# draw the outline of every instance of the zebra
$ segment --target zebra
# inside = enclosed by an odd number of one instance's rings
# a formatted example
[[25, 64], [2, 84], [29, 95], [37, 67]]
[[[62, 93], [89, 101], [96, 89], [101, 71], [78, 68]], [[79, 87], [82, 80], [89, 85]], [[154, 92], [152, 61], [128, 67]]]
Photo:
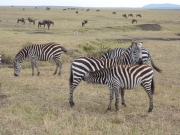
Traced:
[[69, 94], [69, 102], [71, 107], [75, 106], [74, 105], [73, 98], [73, 94], [74, 90], [78, 85], [83, 78], [86, 72], [90, 71], [88, 70], [96, 71], [94, 70], [98, 70], [101, 68], [107, 67], [115, 65], [118, 65], [123, 64], [121, 65], [128, 64], [142, 64], [142, 58], [141, 45], [143, 44], [137, 44], [136, 42], [132, 42], [130, 47], [125, 50], [123, 54], [119, 57], [112, 59], [103, 59], [92, 57], [88, 57], [82, 56], [78, 57], [72, 62], [70, 70], [70, 74], [69, 83], [70, 87]]
[[[143, 47], [141, 47], [142, 54], [142, 58], [143, 64], [148, 64], [149, 60], [150, 61], [152, 66], [157, 72], [161, 73], [163, 71], [155, 65], [151, 55], [150, 52]], [[112, 50], [105, 53], [101, 58], [104, 59], [110, 59], [121, 56], [121, 54], [127, 49], [123, 48], [116, 48]], [[140, 43], [142, 43], [141, 41]]]
[[152, 112], [153, 106], [153, 96], [155, 89], [154, 79], [153, 70], [149, 65], [144, 64], [142, 65], [119, 65], [111, 67], [101, 69], [93, 72], [94, 71], [90, 71], [85, 74], [84, 79], [86, 82], [91, 83], [105, 84], [109, 87], [110, 91], [110, 101], [107, 110], [111, 110], [111, 106], [113, 98], [114, 92], [115, 92], [116, 101], [115, 102], [115, 106], [117, 112], [119, 109], [119, 93], [121, 93], [122, 106], [123, 105], [125, 105], [126, 106], [124, 98], [124, 93], [125, 89], [133, 89], [140, 85], [145, 89], [148, 95], [150, 101], [149, 104], [149, 108], [148, 112]]
[[36, 74], [39, 75], [40, 73], [36, 62], [37, 60], [42, 61], [47, 61], [53, 58], [56, 63], [56, 68], [54, 72], [54, 76], [57, 72], [57, 71], [59, 67], [59, 71], [58, 75], [62, 74], [61, 73], [62, 63], [60, 61], [60, 57], [63, 52], [65, 52], [66, 54], [67, 51], [63, 46], [57, 43], [51, 42], [52, 43], [38, 44], [33, 44], [24, 48], [19, 51], [15, 57], [14, 62], [13, 60], [14, 70], [14, 76], [18, 76], [19, 73], [21, 69], [21, 65], [25, 58], [27, 58], [31, 61], [32, 71], [32, 77], [34, 74], [34, 65], [36, 68], [38, 73]]

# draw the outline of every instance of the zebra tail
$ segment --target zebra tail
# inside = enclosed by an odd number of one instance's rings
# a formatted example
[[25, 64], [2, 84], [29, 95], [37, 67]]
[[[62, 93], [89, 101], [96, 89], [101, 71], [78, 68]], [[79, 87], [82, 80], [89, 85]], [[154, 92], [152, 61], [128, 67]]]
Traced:
[[73, 80], [73, 74], [72, 69], [71, 67], [70, 72], [69, 85], [71, 87]]
[[152, 78], [151, 87], [151, 91], [153, 95], [155, 92], [155, 88], [154, 77]]
[[156, 66], [155, 65], [152, 58], [150, 54], [149, 55], [152, 67], [157, 71], [160, 73], [162, 72], [162, 70]]

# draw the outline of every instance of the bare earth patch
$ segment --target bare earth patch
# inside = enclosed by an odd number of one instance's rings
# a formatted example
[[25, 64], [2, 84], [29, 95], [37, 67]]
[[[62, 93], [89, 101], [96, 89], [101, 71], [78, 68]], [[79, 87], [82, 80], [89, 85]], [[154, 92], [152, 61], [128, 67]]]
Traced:
[[139, 25], [135, 25], [137, 26], [143, 30], [150, 31], [150, 30], [153, 31], [160, 31], [162, 27], [158, 24], [143, 24]]

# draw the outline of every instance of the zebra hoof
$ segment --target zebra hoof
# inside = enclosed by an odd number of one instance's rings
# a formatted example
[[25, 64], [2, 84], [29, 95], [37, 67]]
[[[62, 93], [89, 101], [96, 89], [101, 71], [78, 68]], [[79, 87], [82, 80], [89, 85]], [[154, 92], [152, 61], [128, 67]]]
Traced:
[[126, 103], [122, 103], [123, 106], [126, 107], [127, 107]]
[[110, 106], [109, 108], [108, 106], [107, 110], [111, 110]]
[[68, 102], [70, 103], [70, 107], [73, 108], [75, 105], [75, 103], [71, 101], [72, 102]]
[[148, 113], [152, 112], [152, 109], [150, 109], [149, 108]]
[[40, 73], [39, 71], [37, 75], [38, 75], [39, 77]]

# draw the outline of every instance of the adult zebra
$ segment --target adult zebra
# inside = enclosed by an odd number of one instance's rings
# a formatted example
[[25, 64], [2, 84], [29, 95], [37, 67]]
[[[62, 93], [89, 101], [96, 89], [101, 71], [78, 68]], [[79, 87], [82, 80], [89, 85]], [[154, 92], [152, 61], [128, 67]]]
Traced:
[[54, 74], [56, 74], [59, 67], [59, 71], [58, 75], [62, 74], [61, 73], [62, 63], [60, 61], [60, 57], [63, 52], [67, 52], [67, 50], [61, 45], [57, 43], [51, 42], [53, 43], [39, 44], [33, 44], [24, 48], [19, 51], [15, 57], [14, 62], [14, 76], [18, 76], [19, 73], [21, 69], [21, 65], [25, 58], [27, 58], [31, 61], [32, 71], [32, 75], [34, 75], [34, 65], [36, 68], [38, 73], [36, 74], [39, 75], [40, 73], [36, 62], [37, 60], [42, 61], [47, 61], [53, 58], [56, 63], [56, 68], [54, 72]]
[[84, 57], [86, 56], [79, 57], [74, 60], [71, 65], [70, 73], [70, 77], [69, 79], [70, 83], [70, 87], [69, 96], [70, 94], [69, 100], [70, 106], [73, 107], [74, 105], [73, 98], [73, 94], [74, 90], [78, 85], [83, 78], [86, 72], [90, 71], [89, 70], [93, 71], [98, 70], [102, 68], [109, 67], [109, 66], [118, 65], [123, 64], [121, 65], [130, 64], [142, 64], [142, 58], [141, 45], [143, 44], [137, 44], [136, 42], [132, 42], [131, 46], [125, 50], [123, 54], [119, 57], [112, 59], [103, 59], [91, 57]]
[[119, 109], [119, 94], [121, 91], [122, 105], [126, 105], [125, 102], [124, 97], [124, 93], [125, 89], [133, 89], [140, 85], [145, 89], [149, 97], [150, 102], [149, 104], [149, 108], [148, 112], [152, 112], [153, 106], [153, 97], [155, 85], [154, 84], [154, 80], [153, 69], [148, 65], [144, 65], [146, 64], [142, 65], [122, 65], [114, 66], [110, 68], [107, 68], [101, 69], [97, 71], [92, 72], [92, 71], [87, 72], [85, 76], [84, 75], [84, 80], [90, 83], [106, 84], [109, 87], [110, 91], [110, 101], [107, 110], [110, 110], [113, 98], [114, 92], [115, 92], [116, 101], [115, 102], [116, 111], [120, 110]]
[[[142, 56], [142, 60], [144, 64], [148, 64], [149, 60], [150, 61], [153, 68], [157, 71], [161, 73], [163, 71], [155, 65], [153, 60], [149, 51], [142, 47], [141, 46]], [[101, 58], [104, 59], [110, 59], [121, 56], [121, 54], [127, 49], [123, 48], [116, 48], [112, 50], [105, 53]], [[140, 43], [142, 43], [141, 41]]]

